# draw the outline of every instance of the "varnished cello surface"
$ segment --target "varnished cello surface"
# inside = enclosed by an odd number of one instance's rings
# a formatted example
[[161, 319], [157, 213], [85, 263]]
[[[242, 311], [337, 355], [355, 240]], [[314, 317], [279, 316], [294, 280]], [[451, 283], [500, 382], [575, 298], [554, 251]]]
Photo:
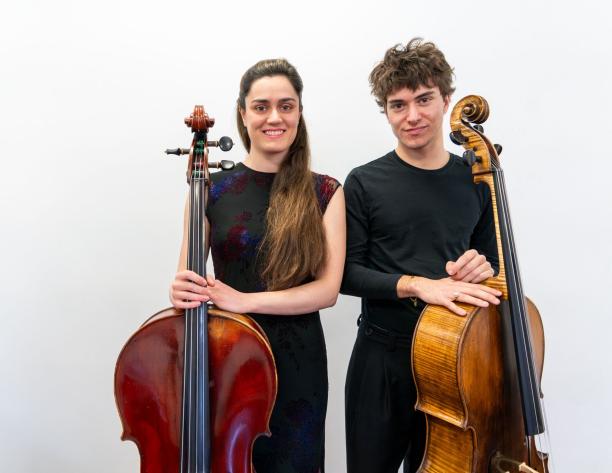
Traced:
[[[522, 413], [516, 377], [503, 375], [516, 370], [509, 327], [502, 326], [504, 319], [498, 307], [479, 308], [459, 303], [468, 313], [463, 318], [439, 306], [429, 306], [419, 320], [413, 345], [413, 359], [420, 360], [413, 364], [413, 372], [418, 384], [417, 408], [426, 414], [427, 424], [426, 452], [419, 473], [475, 473], [496, 472], [489, 465], [498, 451], [508, 458], [522, 459], [530, 464], [528, 450], [521, 440], [525, 438], [522, 420]], [[544, 356], [544, 339], [540, 315], [532, 301], [527, 301], [539, 375], [541, 378]]]
[[441, 306], [427, 306], [419, 319], [413, 339], [412, 367], [417, 391], [417, 408], [426, 414], [427, 434], [425, 453], [419, 469], [419, 473], [549, 473], [548, 455], [539, 451], [539, 438], [545, 431], [545, 420], [542, 412], [540, 387], [544, 357], [544, 333], [540, 316], [534, 304], [524, 296], [513, 237], [503, 173], [497, 157], [502, 148], [489, 142], [479, 125], [488, 119], [489, 110], [486, 100], [478, 96], [466, 96], [454, 107], [451, 116], [451, 139], [466, 148], [465, 159], [471, 164], [474, 183], [485, 183], [490, 188], [500, 273], [483, 283], [502, 291], [501, 305], [482, 308], [458, 303], [466, 312], [467, 316], [459, 316]]
[[[129, 339], [120, 353], [115, 374], [115, 395], [123, 426], [123, 440], [133, 440], [139, 448], [142, 473], [178, 473], [180, 469], [181, 404], [183, 385], [183, 375], [185, 320], [183, 312], [170, 307], [154, 315]], [[240, 472], [249, 473], [253, 471], [251, 461], [252, 442], [261, 432], [268, 432], [269, 417], [274, 403], [274, 397], [270, 398], [268, 393], [276, 391], [276, 373], [272, 354], [262, 329], [249, 317], [210, 308], [208, 329], [211, 383], [212, 452], [212, 471], [216, 473]]]

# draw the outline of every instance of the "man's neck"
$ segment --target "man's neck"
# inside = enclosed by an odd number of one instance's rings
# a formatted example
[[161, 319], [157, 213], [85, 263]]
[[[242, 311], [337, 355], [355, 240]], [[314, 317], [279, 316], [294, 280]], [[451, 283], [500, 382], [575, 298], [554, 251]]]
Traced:
[[428, 146], [416, 149], [408, 148], [400, 142], [398, 144], [395, 151], [402, 160], [411, 165], [418, 168], [428, 170], [435, 170], [444, 167], [448, 162], [450, 158], [449, 154], [444, 148], [442, 141], [440, 139], [440, 143], [432, 143], [433, 146]]

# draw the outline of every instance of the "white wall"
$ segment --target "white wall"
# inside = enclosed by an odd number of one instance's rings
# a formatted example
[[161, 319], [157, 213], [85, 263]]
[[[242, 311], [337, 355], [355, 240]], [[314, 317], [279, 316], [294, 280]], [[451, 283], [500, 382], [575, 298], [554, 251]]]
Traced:
[[[388, 152], [395, 140], [369, 93], [366, 75], [388, 47], [418, 34], [436, 42], [457, 71], [457, 99], [470, 92], [487, 96], [493, 112], [484, 129], [493, 141], [504, 144], [504, 162], [526, 289], [541, 310], [548, 338], [544, 386], [556, 471], [608, 472], [612, 463], [609, 402], [612, 395], [610, 346], [611, 210], [609, 133], [612, 34], [607, 32], [609, 14], [593, 1], [367, 2], [196, 2], [32, 0], [3, 6], [0, 27], [0, 149], [3, 157], [0, 172], [0, 294], [2, 302], [0, 343], [0, 472], [138, 472], [136, 446], [119, 441], [121, 431], [113, 396], [113, 369], [121, 345], [146, 317], [168, 304], [166, 290], [176, 267], [185, 189], [185, 161], [163, 157], [165, 147], [187, 146], [191, 140], [181, 119], [199, 102], [218, 120], [210, 136], [236, 135], [233, 108], [241, 73], [260, 58], [285, 56], [297, 66], [305, 82], [304, 105], [314, 152], [314, 169], [343, 180], [351, 168]], [[342, 296], [335, 308], [323, 312], [330, 364], [330, 396], [327, 430], [327, 472], [344, 472], [343, 386], [355, 328], [358, 300]], [[240, 160], [245, 152], [237, 146], [229, 159]]]

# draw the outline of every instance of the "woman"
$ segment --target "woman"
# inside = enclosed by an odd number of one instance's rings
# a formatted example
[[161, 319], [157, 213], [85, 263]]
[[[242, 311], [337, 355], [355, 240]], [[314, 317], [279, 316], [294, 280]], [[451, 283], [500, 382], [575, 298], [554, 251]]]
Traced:
[[345, 216], [343, 191], [335, 179], [313, 173], [309, 169], [310, 152], [301, 101], [302, 81], [295, 68], [284, 59], [259, 61], [242, 76], [237, 107], [237, 123], [240, 135], [248, 154], [233, 170], [212, 174], [207, 215], [210, 226], [210, 242], [216, 277], [203, 278], [186, 269], [187, 240], [184, 236], [178, 271], [171, 289], [171, 301], [176, 308], [191, 308], [209, 300], [223, 310], [250, 314], [268, 336], [276, 362], [278, 377], [278, 393], [270, 424], [272, 436], [258, 438], [254, 446], [253, 461], [256, 471], [263, 473], [318, 473], [324, 471], [324, 429], [328, 388], [325, 344], [318, 310], [335, 304], [341, 282], [345, 255]]

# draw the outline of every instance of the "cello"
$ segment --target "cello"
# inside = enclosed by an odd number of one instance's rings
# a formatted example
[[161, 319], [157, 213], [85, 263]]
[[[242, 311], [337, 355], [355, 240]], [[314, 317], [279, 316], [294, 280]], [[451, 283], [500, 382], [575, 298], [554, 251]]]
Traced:
[[412, 352], [412, 369], [417, 391], [416, 408], [425, 414], [427, 427], [425, 452], [418, 473], [546, 473], [550, 471], [545, 422], [540, 386], [544, 357], [544, 334], [541, 318], [535, 305], [524, 295], [510, 218], [504, 177], [499, 158], [502, 146], [490, 144], [481, 125], [487, 120], [489, 113], [488, 103], [480, 96], [470, 95], [456, 103], [451, 114], [451, 140], [466, 149], [463, 156], [472, 169], [474, 183], [483, 183], [490, 187], [500, 272], [483, 283], [502, 292], [500, 306], [479, 307], [458, 303], [468, 314], [461, 317], [440, 306], [428, 305], [421, 315], [414, 333]]
[[[270, 435], [269, 422], [277, 391], [276, 369], [270, 345], [263, 330], [248, 316], [220, 310], [205, 303], [193, 309], [182, 310], [171, 308], [160, 311], [147, 320], [129, 339], [121, 351], [116, 364], [114, 385], [116, 402], [123, 428], [122, 439], [135, 441], [140, 454], [142, 473], [254, 473], [251, 456], [254, 441], [260, 435]], [[192, 115], [184, 120], [194, 134], [190, 149], [166, 150], [166, 154], [189, 155], [187, 178], [189, 186], [189, 234], [187, 268], [205, 277], [207, 252], [205, 210], [207, 191], [210, 182], [209, 167], [225, 170], [234, 168], [232, 161], [208, 162], [208, 147], [217, 146], [226, 151], [232, 147], [231, 139], [223, 137], [218, 141], [207, 141], [207, 131], [214, 123], [201, 106], [196, 106]]]

